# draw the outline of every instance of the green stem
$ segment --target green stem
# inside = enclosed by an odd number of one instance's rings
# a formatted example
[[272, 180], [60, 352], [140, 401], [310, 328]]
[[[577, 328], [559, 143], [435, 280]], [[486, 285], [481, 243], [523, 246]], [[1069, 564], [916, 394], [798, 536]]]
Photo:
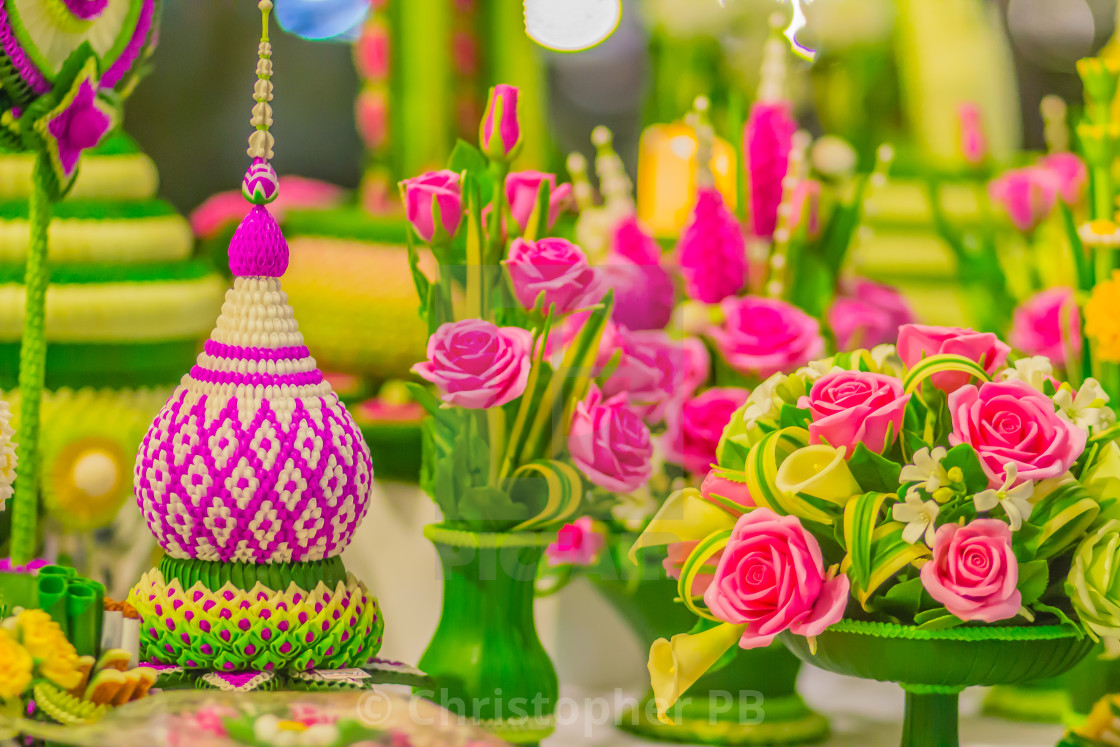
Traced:
[[1093, 219], [1112, 219], [1115, 212], [1113, 205], [1113, 190], [1112, 177], [1110, 171], [1111, 164], [1103, 167], [1095, 167], [1091, 169], [1093, 203], [1092, 207]]
[[49, 277], [49, 267], [47, 261], [49, 225], [52, 211], [52, 199], [46, 183], [50, 167], [45, 154], [40, 154], [35, 161], [29, 211], [31, 236], [25, 273], [26, 301], [19, 370], [20, 412], [19, 432], [16, 437], [19, 456], [19, 477], [15, 485], [12, 522], [11, 556], [14, 565], [23, 565], [33, 560], [37, 544], [38, 495], [40, 468], [39, 440], [41, 403], [45, 380], [46, 339], [45, 334], [45, 300]]
[[907, 690], [905, 694], [905, 712], [902, 738], [899, 747], [959, 747], [958, 724], [958, 694], [914, 692]]

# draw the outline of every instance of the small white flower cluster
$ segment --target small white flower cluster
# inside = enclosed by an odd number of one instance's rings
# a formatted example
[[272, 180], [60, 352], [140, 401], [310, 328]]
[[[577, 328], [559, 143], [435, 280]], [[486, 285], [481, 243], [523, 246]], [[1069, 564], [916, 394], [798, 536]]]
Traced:
[[[1097, 380], [1088, 377], [1076, 391], [1067, 383], [1062, 383], [1052, 397], [1060, 417], [1084, 429], [1091, 435], [1108, 429], [1116, 425], [1116, 413], [1108, 406], [1109, 396]], [[1053, 365], [1044, 355], [1017, 360], [1003, 375], [1004, 380], [1021, 380], [1040, 392], [1045, 392], [1046, 383], [1057, 384], [1053, 378]]]

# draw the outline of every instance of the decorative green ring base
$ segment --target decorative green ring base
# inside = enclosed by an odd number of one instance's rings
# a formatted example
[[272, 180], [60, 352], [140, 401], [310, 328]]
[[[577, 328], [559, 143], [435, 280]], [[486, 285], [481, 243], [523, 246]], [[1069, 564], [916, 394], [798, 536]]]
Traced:
[[996, 686], [991, 689], [984, 700], [983, 710], [985, 715], [1013, 721], [1033, 723], [1062, 724], [1064, 715], [1071, 707], [1069, 694], [1062, 688], [1055, 685], [1046, 687], [1024, 686]]
[[757, 723], [751, 723], [751, 714], [740, 714], [741, 707], [729, 707], [728, 703], [718, 699], [700, 702], [692, 701], [675, 724], [665, 724], [658, 721], [652, 691], [640, 703], [624, 711], [615, 724], [620, 730], [643, 738], [661, 742], [696, 744], [752, 746], [757, 745], [802, 745], [822, 743], [828, 737], [830, 729], [827, 719], [811, 710], [797, 694], [776, 698], [766, 698], [764, 703], [751, 707], [752, 713], [763, 719]]

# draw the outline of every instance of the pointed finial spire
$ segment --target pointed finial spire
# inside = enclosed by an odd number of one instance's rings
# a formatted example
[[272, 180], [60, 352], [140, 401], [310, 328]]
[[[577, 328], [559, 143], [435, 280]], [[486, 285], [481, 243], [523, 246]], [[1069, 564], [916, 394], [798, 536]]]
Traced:
[[760, 71], [760, 83], [757, 101], [774, 101], [786, 98], [785, 91], [785, 85], [787, 70], [786, 44], [783, 40], [783, 35], [782, 31], [784, 19], [781, 13], [775, 12], [770, 17], [770, 33], [763, 47]]

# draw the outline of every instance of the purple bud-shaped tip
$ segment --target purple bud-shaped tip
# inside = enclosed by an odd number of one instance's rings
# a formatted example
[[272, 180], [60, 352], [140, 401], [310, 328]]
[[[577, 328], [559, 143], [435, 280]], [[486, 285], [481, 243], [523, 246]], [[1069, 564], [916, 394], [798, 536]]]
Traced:
[[264, 205], [257, 205], [252, 208], [238, 227], [229, 245], [229, 258], [230, 268], [234, 276], [243, 277], [282, 277], [288, 265], [288, 246], [279, 226]]

